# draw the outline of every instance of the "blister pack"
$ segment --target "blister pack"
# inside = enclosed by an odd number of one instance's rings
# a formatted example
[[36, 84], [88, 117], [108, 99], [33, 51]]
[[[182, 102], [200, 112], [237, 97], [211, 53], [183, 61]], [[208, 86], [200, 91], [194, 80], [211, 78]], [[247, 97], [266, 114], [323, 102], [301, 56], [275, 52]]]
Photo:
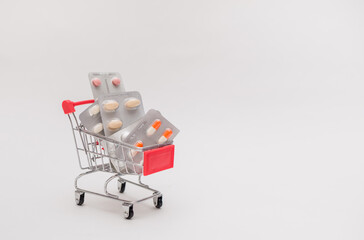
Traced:
[[137, 120], [137, 121], [126, 127], [119, 131], [118, 131], [108, 137], [116, 141], [123, 141], [129, 134], [137, 125], [140, 121], [141, 120]]
[[115, 72], [106, 73], [92, 72], [93, 73], [89, 73], [89, 79], [92, 90], [93, 95], [95, 100], [104, 95], [119, 93], [125, 92], [125, 87], [120, 74]]
[[[175, 137], [179, 132], [177, 128], [164, 117], [162, 115], [158, 110], [150, 109], [145, 115], [135, 126], [128, 134], [124, 139], [121, 139], [126, 143], [139, 147], [145, 147], [154, 145], [158, 144], [162, 144], [171, 143]], [[124, 148], [124, 156], [127, 160], [131, 158], [134, 163], [140, 163], [143, 158], [143, 154], [137, 151]]]
[[81, 122], [81, 124], [85, 126], [86, 129], [92, 132], [97, 134], [104, 135], [104, 133], [102, 121], [100, 111], [100, 107], [98, 103], [96, 102], [91, 105], [84, 111], [80, 114], [79, 118]]
[[143, 117], [144, 113], [144, 109], [141, 96], [139, 92], [132, 91], [134, 92], [125, 92], [118, 94], [110, 95], [106, 95], [100, 96], [98, 101], [100, 105], [100, 111], [104, 129], [105, 136], [109, 136], [134, 123]]
[[[111, 160], [114, 169], [115, 169], [119, 172], [124, 172], [125, 166], [124, 160], [125, 160], [123, 148], [119, 145], [115, 147], [115, 144], [109, 144], [107, 145], [108, 153], [113, 157], [118, 159], [120, 160]], [[110, 138], [116, 141], [122, 141], [139, 122], [139, 119], [138, 121], [119, 131], [109, 136], [109, 138]], [[129, 164], [127, 164], [128, 168], [130, 168]]]

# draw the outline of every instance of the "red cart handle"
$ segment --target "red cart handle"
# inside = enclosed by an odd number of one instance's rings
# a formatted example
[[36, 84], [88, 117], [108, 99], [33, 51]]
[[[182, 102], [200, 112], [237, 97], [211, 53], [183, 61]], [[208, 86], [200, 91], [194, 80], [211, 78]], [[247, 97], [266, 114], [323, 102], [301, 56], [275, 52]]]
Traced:
[[69, 100], [66, 100], [62, 102], [62, 107], [65, 114], [75, 113], [75, 108], [73, 107], [86, 104], [91, 104], [95, 102], [95, 100], [93, 99], [89, 100], [81, 101], [77, 102], [73, 102]]

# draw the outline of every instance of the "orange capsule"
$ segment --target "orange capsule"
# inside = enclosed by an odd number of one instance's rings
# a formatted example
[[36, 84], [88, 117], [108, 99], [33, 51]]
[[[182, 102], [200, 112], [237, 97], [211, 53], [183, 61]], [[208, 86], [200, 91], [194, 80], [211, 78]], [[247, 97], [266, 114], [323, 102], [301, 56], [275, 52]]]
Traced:
[[174, 132], [170, 129], [168, 127], [160, 138], [159, 137], [158, 144], [162, 144], [166, 142], [171, 136], [173, 133]]
[[137, 147], [143, 147], [143, 142], [142, 141], [138, 141], [135, 145]]
[[[141, 141], [137, 141], [139, 142], [136, 142], [134, 146], [139, 147], [143, 147], [143, 142]], [[138, 151], [137, 151], [133, 149], [131, 151], [131, 156], [134, 157], [138, 154]]]
[[161, 125], [161, 121], [158, 119], [157, 118], [149, 128], [148, 128], [146, 132], [147, 136], [151, 136], [158, 130]]

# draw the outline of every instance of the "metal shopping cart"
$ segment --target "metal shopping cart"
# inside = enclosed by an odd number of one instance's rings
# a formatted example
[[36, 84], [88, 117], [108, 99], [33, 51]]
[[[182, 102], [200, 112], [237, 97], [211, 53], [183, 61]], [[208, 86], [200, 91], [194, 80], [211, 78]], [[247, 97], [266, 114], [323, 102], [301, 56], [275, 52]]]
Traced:
[[[77, 205], [83, 205], [85, 198], [85, 193], [93, 194], [117, 200], [122, 202], [125, 218], [130, 219], [134, 216], [133, 205], [152, 198], [156, 208], [162, 208], [162, 193], [141, 182], [141, 177], [174, 167], [174, 144], [157, 145], [145, 147], [138, 147], [122, 142], [116, 141], [107, 137], [86, 130], [84, 126], [80, 124], [75, 114], [75, 106], [94, 103], [94, 100], [89, 100], [77, 102], [73, 102], [69, 100], [65, 100], [62, 104], [63, 111], [68, 117], [71, 124], [74, 139], [80, 168], [87, 171], [77, 176], [75, 180], [75, 200]], [[118, 193], [124, 193], [127, 182], [152, 192], [152, 194], [138, 200], [127, 200], [120, 197], [120, 195], [111, 194], [108, 190], [109, 183], [116, 178], [117, 180]], [[114, 174], [106, 180], [104, 184], [104, 192], [96, 192], [78, 187], [78, 180], [82, 177], [97, 172], [105, 172]], [[144, 155], [143, 161], [136, 163], [125, 156], [131, 149]], [[134, 175], [138, 177], [138, 181], [136, 182], [122, 178], [126, 175]], [[114, 149], [122, 149], [122, 154], [115, 154]]]

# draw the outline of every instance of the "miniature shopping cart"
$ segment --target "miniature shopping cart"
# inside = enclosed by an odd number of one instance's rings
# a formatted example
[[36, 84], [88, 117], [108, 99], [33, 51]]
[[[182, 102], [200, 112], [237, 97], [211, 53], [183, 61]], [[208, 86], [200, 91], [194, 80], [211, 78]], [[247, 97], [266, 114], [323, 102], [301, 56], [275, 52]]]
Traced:
[[[155, 145], [146, 147], [138, 147], [122, 142], [116, 141], [107, 137], [86, 130], [84, 126], [79, 123], [75, 114], [75, 106], [94, 103], [94, 100], [90, 100], [77, 102], [73, 102], [69, 100], [65, 100], [62, 104], [64, 112], [68, 117], [70, 121], [74, 138], [80, 168], [87, 171], [76, 177], [75, 182], [75, 199], [77, 205], [83, 205], [85, 198], [85, 193], [93, 194], [121, 201], [126, 219], [130, 219], [134, 216], [133, 205], [152, 198], [156, 208], [161, 208], [162, 204], [162, 193], [141, 182], [141, 177], [174, 167], [173, 166], [174, 160], [174, 144]], [[113, 179], [117, 179], [118, 193], [124, 193], [127, 182], [152, 192], [152, 194], [141, 199], [132, 201], [122, 198], [118, 195], [109, 193], [108, 186]], [[78, 187], [78, 180], [82, 177], [97, 172], [105, 172], [114, 174], [104, 182], [104, 192], [95, 192]], [[143, 161], [136, 163], [125, 156], [131, 150], [137, 151], [144, 156]], [[134, 175], [138, 177], [138, 181], [136, 182], [122, 178], [126, 175]], [[121, 154], [115, 154], [115, 149], [122, 149]]]

